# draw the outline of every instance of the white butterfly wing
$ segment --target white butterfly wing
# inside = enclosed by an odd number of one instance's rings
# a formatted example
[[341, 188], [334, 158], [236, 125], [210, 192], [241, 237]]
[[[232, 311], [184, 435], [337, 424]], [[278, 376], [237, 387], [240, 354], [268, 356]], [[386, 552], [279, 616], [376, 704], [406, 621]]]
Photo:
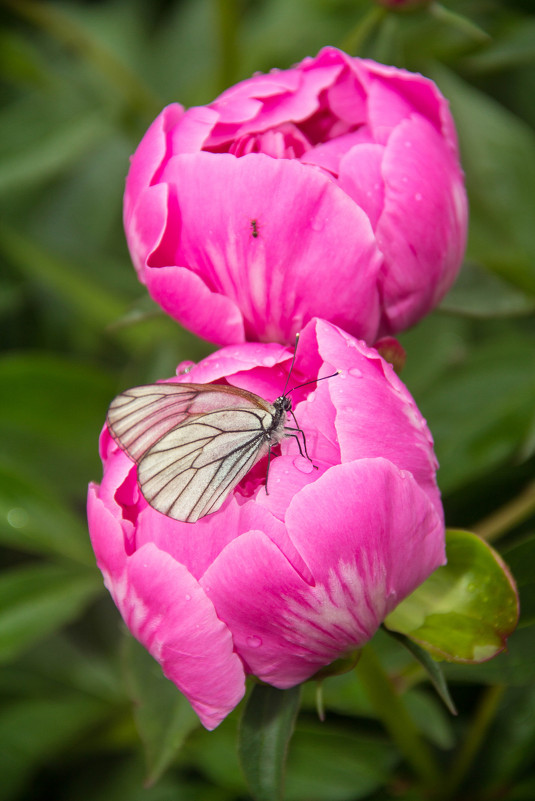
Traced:
[[271, 405], [252, 393], [229, 386], [161, 383], [140, 386], [129, 389], [117, 396], [110, 405], [107, 416], [107, 424], [111, 434], [121, 448], [127, 452], [136, 462], [163, 436], [178, 425], [193, 416], [221, 409], [250, 407], [272, 412]]
[[268, 452], [266, 433], [273, 418], [269, 412], [254, 410], [237, 409], [233, 410], [221, 410], [203, 415], [190, 422], [182, 423], [159, 440], [140, 461], [138, 469], [138, 480], [142, 493], [151, 506], [170, 517], [187, 522], [193, 522], [219, 508], [227, 496], [254, 464]]
[[142, 493], [151, 506], [172, 518], [186, 522], [193, 522], [220, 507], [227, 496], [254, 464], [268, 452], [269, 442], [266, 432], [271, 430], [274, 412], [273, 406], [252, 393], [226, 386], [185, 384], [153, 384], [130, 389], [115, 398], [108, 412], [108, 426], [115, 440], [138, 464], [138, 482]]

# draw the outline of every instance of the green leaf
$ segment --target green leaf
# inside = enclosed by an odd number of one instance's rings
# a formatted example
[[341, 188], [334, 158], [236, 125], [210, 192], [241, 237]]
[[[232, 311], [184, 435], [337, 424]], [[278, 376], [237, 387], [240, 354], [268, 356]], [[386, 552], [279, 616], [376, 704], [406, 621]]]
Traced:
[[102, 589], [102, 580], [95, 570], [87, 571], [75, 570], [53, 565], [41, 564], [36, 566], [23, 567], [4, 572], [0, 579], [0, 662], [4, 662], [13, 658], [22, 651], [48, 634], [76, 618], [88, 604]]
[[489, 318], [519, 316], [529, 314], [535, 310], [535, 297], [519, 290], [510, 283], [499, 276], [486, 270], [481, 266], [473, 262], [465, 262], [458, 278], [440, 306], [441, 311], [474, 318]]
[[532, 205], [535, 194], [535, 134], [528, 125], [494, 100], [475, 89], [442, 66], [433, 70], [432, 74], [449, 101], [457, 127], [470, 204], [470, 231], [468, 249], [469, 257], [491, 269], [527, 292], [535, 295], [535, 228], [533, 224]]
[[535, 535], [528, 538], [504, 551], [503, 556], [514, 576], [519, 593], [520, 605], [520, 615], [519, 627], [535, 625], [535, 577], [534, 573], [535, 557]]
[[144, 746], [147, 767], [146, 786], [152, 786], [162, 775], [174, 760], [190, 732], [199, 727], [199, 721], [186, 698], [182, 695], [175, 685], [164, 676], [161, 667], [145, 649], [131, 636], [125, 636], [123, 658], [128, 690], [134, 705], [134, 714], [139, 734]]
[[398, 757], [392, 744], [369, 733], [361, 733], [333, 725], [299, 723], [290, 744], [284, 801], [354, 801], [365, 797], [387, 782]]
[[43, 765], [57, 757], [67, 759], [66, 753], [78, 739], [88, 732], [108, 715], [108, 706], [92, 698], [88, 698], [76, 693], [68, 693], [57, 698], [34, 698], [11, 702], [0, 713], [0, 772], [2, 779], [0, 790], [0, 801], [21, 798], [20, 790], [32, 777], [32, 773], [38, 766]]
[[50, 287], [68, 306], [73, 308], [79, 320], [101, 330], [126, 312], [127, 308], [126, 303], [115, 296], [106, 287], [94, 280], [93, 276], [80, 269], [76, 263], [72, 263], [51, 252], [5, 224], [0, 227], [0, 250], [9, 261], [13, 262], [23, 276], [37, 282], [43, 286]]
[[453, 716], [458, 714], [450, 694], [440, 666], [432, 658], [427, 651], [426, 651], [406, 636], [393, 630], [390, 631], [385, 625], [385, 630], [398, 641], [411, 653], [424, 669], [437, 693]]
[[[534, 413], [535, 371], [525, 368], [532, 362], [535, 343], [527, 332], [522, 334], [506, 323], [494, 322], [492, 337], [471, 343], [462, 320], [455, 320], [453, 330], [436, 316], [422, 322], [417, 330], [401, 338], [409, 356], [403, 378], [414, 394], [420, 410], [429, 423], [435, 442], [435, 449], [440, 466], [439, 483], [443, 492], [448, 493], [516, 457], [521, 451], [530, 434]], [[439, 349], [436, 363], [430, 347]], [[439, 341], [433, 346], [435, 333]]]
[[447, 565], [439, 568], [386, 618], [385, 627], [406, 635], [430, 652], [435, 658], [461, 662], [481, 662], [489, 659], [505, 649], [507, 637], [513, 632], [518, 620], [518, 600], [513, 579], [499, 555], [486, 543], [470, 532], [452, 530], [447, 532]]
[[53, 554], [69, 558], [87, 565], [94, 565], [94, 559], [89, 541], [86, 522], [73, 514], [58, 500], [54, 488], [46, 485], [44, 479], [38, 483], [16, 475], [12, 469], [7, 469], [0, 462], [0, 543], [11, 548], [49, 555]]
[[0, 395], [0, 437], [2, 441], [5, 464], [15, 466], [17, 473], [37, 482], [44, 476], [44, 489], [51, 482], [78, 495], [88, 480], [99, 477], [98, 437], [103, 424], [108, 404], [115, 393], [116, 385], [112, 378], [103, 371], [84, 363], [47, 354], [5, 354], [0, 360], [0, 384], [6, 389]]
[[249, 787], [255, 801], [280, 801], [283, 797], [283, 787], [287, 749], [294, 727], [299, 707], [300, 697], [300, 686], [285, 690], [280, 690], [267, 685], [255, 684], [247, 701], [239, 729], [238, 748], [240, 762]]

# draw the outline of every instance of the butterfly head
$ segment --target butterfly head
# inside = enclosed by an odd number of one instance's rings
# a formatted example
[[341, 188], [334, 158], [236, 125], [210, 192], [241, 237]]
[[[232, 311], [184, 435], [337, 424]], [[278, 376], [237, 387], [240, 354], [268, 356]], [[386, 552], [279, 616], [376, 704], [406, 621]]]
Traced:
[[274, 403], [275, 407], [285, 412], [290, 412], [292, 409], [292, 401], [288, 395], [282, 395], [276, 399]]

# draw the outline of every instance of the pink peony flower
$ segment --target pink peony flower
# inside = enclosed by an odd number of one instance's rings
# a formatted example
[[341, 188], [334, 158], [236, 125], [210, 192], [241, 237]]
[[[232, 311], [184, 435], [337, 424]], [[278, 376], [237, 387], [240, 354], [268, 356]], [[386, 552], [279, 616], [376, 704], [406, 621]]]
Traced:
[[[212, 730], [243, 697], [246, 673], [284, 689], [312, 677], [318, 670], [361, 646], [373, 635], [383, 618], [445, 559], [443, 514], [435, 477], [436, 465], [430, 433], [407, 389], [378, 353], [326, 321], [312, 320], [303, 331], [290, 386], [341, 369], [340, 376], [302, 388], [291, 395], [297, 419], [304, 432], [315, 469], [299, 452], [293, 437], [282, 441], [279, 455], [272, 456], [269, 474], [269, 494], [265, 493], [266, 459], [256, 465], [217, 511], [192, 524], [175, 521], [151, 508], [140, 494], [136, 481], [137, 467], [116, 444], [105, 427], [100, 441], [104, 472], [102, 483], [90, 485], [88, 503], [89, 528], [95, 553], [106, 584], [129, 629], [160, 663], [165, 673], [187, 697], [204, 725]], [[214, 381], [244, 388], [272, 401], [282, 392], [291, 362], [291, 350], [279, 344], [244, 344], [225, 348], [169, 381], [207, 383]]]
[[262, 340], [293, 344], [295, 334], [314, 316], [323, 317], [369, 343], [411, 326], [442, 299], [458, 272], [464, 252], [467, 222], [467, 205], [453, 121], [446, 101], [432, 81], [410, 72], [351, 57], [330, 46], [291, 69], [257, 75], [225, 91], [211, 105], [186, 110], [176, 103], [165, 108], [149, 129], [133, 157], [124, 198], [124, 223], [131, 255], [141, 281], [165, 311], [201, 337], [223, 345]]

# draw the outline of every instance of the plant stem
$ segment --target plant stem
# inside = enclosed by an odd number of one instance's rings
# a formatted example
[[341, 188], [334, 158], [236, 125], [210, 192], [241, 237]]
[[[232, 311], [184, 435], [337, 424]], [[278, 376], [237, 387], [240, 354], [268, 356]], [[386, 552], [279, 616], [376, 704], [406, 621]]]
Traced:
[[502, 684], [489, 687], [485, 690], [463, 744], [453, 764], [441, 798], [450, 799], [457, 797], [457, 790], [464, 779], [494, 717], [505, 688]]
[[362, 49], [366, 41], [378, 25], [386, 16], [387, 10], [379, 6], [375, 6], [364, 16], [343, 40], [340, 46], [341, 49], [353, 55], [358, 55]]
[[399, 749], [420, 779], [425, 790], [433, 790], [440, 786], [440, 773], [432, 753], [421, 737], [400, 696], [396, 693], [393, 684], [383, 668], [373, 648], [368, 644], [363, 649], [356, 670], [367, 692], [368, 697], [375, 712], [386, 728]]
[[535, 481], [529, 484], [517, 497], [510, 501], [474, 526], [472, 530], [481, 537], [487, 541], [492, 541], [498, 538], [529, 517], [535, 510]]
[[456, 13], [445, 7], [440, 3], [434, 2], [429, 5], [429, 12], [439, 21], [455, 28], [470, 39], [478, 43], [488, 44], [491, 40], [491, 36], [485, 31], [469, 19], [461, 14]]

